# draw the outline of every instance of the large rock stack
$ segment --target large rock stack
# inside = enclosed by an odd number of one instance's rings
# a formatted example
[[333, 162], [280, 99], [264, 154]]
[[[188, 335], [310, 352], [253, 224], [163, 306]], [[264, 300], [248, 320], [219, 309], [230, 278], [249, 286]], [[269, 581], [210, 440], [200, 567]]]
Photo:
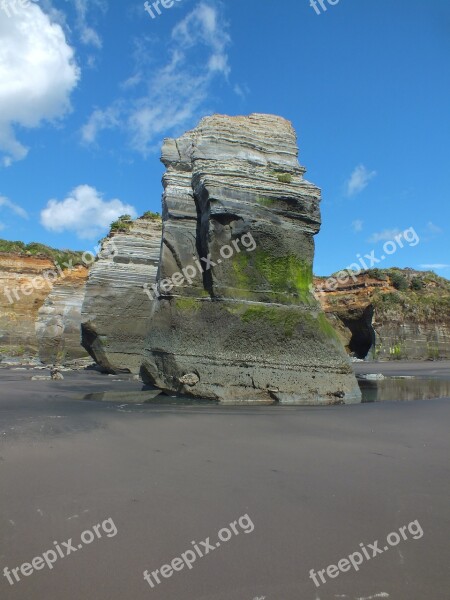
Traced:
[[158, 281], [159, 297], [148, 304], [152, 312], [142, 368], [145, 380], [168, 392], [218, 400], [225, 403], [272, 403], [323, 404], [360, 401], [360, 393], [348, 359], [340, 342], [311, 293], [314, 238], [320, 227], [320, 190], [303, 178], [305, 169], [299, 165], [295, 132], [288, 121], [274, 116], [255, 114], [248, 117], [211, 116], [203, 119], [198, 127], [176, 140], [165, 140], [161, 159], [167, 168], [164, 178], [162, 250]]
[[143, 348], [147, 336], [150, 323], [150, 310], [148, 297], [144, 292], [143, 286], [152, 284], [155, 280], [160, 256], [161, 234], [161, 219], [152, 217], [148, 218], [143, 217], [129, 224], [124, 231], [113, 233], [104, 240], [98, 259], [90, 269], [82, 311], [81, 331], [82, 335], [82, 344], [94, 359], [105, 371], [113, 373], [124, 372], [139, 373]]

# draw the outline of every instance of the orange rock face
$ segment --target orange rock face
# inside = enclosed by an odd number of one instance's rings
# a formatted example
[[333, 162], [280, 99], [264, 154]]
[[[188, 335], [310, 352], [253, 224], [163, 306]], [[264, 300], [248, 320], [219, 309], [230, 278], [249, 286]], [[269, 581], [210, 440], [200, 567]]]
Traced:
[[51, 259], [43, 257], [22, 255], [9, 253], [0, 253], [0, 354], [8, 354], [37, 353], [38, 345], [35, 329], [39, 311], [54, 288], [63, 285], [76, 288], [82, 286], [87, 278], [87, 269], [81, 265], [70, 271], [59, 272]]
[[[385, 271], [381, 280], [366, 272], [348, 278], [347, 282], [343, 283], [334, 278], [315, 277], [314, 281], [315, 293], [327, 317], [341, 338], [349, 353], [359, 358], [373, 358], [385, 360], [412, 359], [417, 360], [444, 359], [450, 357], [450, 283], [432, 273], [414, 271], [410, 269], [396, 271], [396, 273]], [[403, 279], [404, 289], [400, 289], [393, 284], [395, 275]]]

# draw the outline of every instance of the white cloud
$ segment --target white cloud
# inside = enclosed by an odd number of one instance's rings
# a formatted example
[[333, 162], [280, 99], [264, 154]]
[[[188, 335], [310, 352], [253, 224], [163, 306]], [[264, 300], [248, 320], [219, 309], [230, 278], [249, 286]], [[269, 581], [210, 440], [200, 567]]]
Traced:
[[0, 222], [0, 231], [4, 230], [6, 227], [6, 225], [4, 223]]
[[422, 269], [429, 270], [436, 270], [445, 269], [450, 267], [448, 264], [435, 263], [433, 264], [422, 264], [418, 266]]
[[93, 46], [99, 49], [102, 47], [102, 41], [96, 30], [87, 24], [87, 13], [90, 8], [97, 8], [104, 12], [107, 10], [107, 3], [103, 0], [74, 0], [74, 5], [77, 17], [76, 24], [77, 29], [80, 35], [80, 39], [83, 44]]
[[353, 196], [358, 194], [364, 190], [367, 186], [370, 180], [374, 178], [378, 173], [375, 171], [369, 171], [364, 165], [360, 165], [355, 168], [346, 184], [346, 190], [347, 196]]
[[241, 85], [237, 84], [235, 84], [233, 88], [233, 90], [237, 96], [239, 96], [243, 101], [249, 95], [250, 91], [249, 87], [245, 84]]
[[229, 71], [226, 48], [230, 41], [229, 35], [220, 25], [218, 12], [216, 8], [204, 2], [200, 2], [196, 8], [174, 27], [172, 34], [172, 38], [179, 46], [185, 50], [201, 44], [213, 51], [208, 63], [212, 66], [212, 70], [222, 70], [227, 75]]
[[190, 13], [172, 29], [172, 40], [168, 61], [157, 69], [145, 59], [146, 53], [143, 49], [144, 58], [139, 58], [139, 68], [122, 85], [123, 93], [132, 93], [132, 97], [118, 99], [105, 109], [96, 108], [81, 131], [83, 142], [94, 143], [102, 129], [123, 129], [128, 137], [131, 148], [145, 156], [159, 145], [163, 137], [171, 134], [176, 135], [191, 125], [208, 111], [207, 102], [219, 77], [226, 81], [230, 71], [227, 52], [230, 39], [217, 8], [201, 1]]
[[401, 230], [397, 229], [386, 229], [380, 232], [373, 233], [368, 241], [371, 243], [377, 243], [381, 241], [394, 241], [396, 236], [401, 234]]
[[9, 199], [7, 197], [1, 196], [0, 197], [0, 208], [5, 207], [13, 212], [20, 217], [24, 219], [28, 219], [28, 214], [25, 209], [14, 203]]
[[352, 227], [354, 232], [357, 233], [362, 231], [363, 227], [363, 221], [359, 219], [352, 221]]
[[79, 185], [64, 200], [60, 201], [53, 199], [48, 201], [47, 206], [41, 212], [41, 224], [48, 230], [56, 232], [71, 231], [75, 232], [80, 239], [89, 239], [97, 237], [109, 228], [110, 223], [123, 214], [130, 214], [134, 219], [137, 215], [135, 208], [116, 199], [105, 201], [96, 189], [88, 185]]
[[94, 143], [100, 131], [120, 126], [120, 111], [118, 106], [112, 106], [104, 110], [96, 109], [91, 115], [89, 119], [82, 129], [82, 138], [85, 143]]
[[80, 74], [74, 58], [74, 51], [67, 43], [61, 25], [52, 21], [50, 16], [44, 13], [38, 5], [30, 4], [25, 8], [21, 8], [16, 16], [9, 18], [4, 11], [0, 10], [0, 142], [0, 159], [4, 166], [8, 166], [15, 160], [23, 159], [29, 150], [16, 138], [14, 128], [18, 126], [33, 128], [37, 127], [45, 120], [53, 120], [63, 117], [70, 109], [70, 94], [77, 84]]

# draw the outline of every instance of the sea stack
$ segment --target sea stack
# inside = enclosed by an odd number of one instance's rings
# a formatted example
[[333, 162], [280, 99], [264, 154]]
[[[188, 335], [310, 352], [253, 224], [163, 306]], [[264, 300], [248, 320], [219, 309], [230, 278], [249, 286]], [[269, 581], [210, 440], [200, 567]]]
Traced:
[[[155, 298], [141, 294], [147, 301], [147, 325], [141, 371], [144, 380], [171, 394], [181, 394], [232, 404], [302, 404], [311, 405], [360, 402], [360, 392], [348, 358], [341, 343], [312, 293], [312, 268], [314, 253], [314, 236], [320, 229], [320, 189], [304, 179], [305, 168], [299, 165], [296, 135], [290, 122], [277, 116], [254, 114], [246, 117], [213, 116], [204, 118], [196, 128], [177, 139], [165, 139], [161, 159], [166, 167], [164, 177], [162, 245]], [[125, 356], [128, 350], [125, 338], [120, 355]], [[120, 327], [120, 312], [116, 306], [114, 314]]]

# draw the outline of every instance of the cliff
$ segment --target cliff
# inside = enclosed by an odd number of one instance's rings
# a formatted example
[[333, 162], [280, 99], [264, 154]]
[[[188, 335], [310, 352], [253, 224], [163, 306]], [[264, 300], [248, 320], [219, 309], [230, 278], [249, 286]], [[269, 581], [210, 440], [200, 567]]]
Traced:
[[450, 359], [450, 281], [440, 277], [431, 272], [421, 272], [410, 269], [373, 269], [350, 278], [348, 283], [344, 284], [335, 279], [332, 284], [333, 290], [327, 284], [327, 278], [315, 278], [314, 283], [316, 296], [320, 301], [323, 309], [347, 348], [348, 352], [359, 358], [374, 358], [382, 360], [403, 359]]
[[87, 353], [81, 345], [81, 333], [80, 329], [82, 304], [84, 299], [86, 283], [88, 275], [88, 269], [83, 266], [79, 266], [57, 280], [39, 310], [35, 324], [36, 337], [38, 341], [39, 357], [42, 362], [47, 364], [62, 363], [69, 359], [73, 359], [86, 357]]
[[255, 114], [248, 117], [230, 117], [217, 115], [203, 119], [198, 127], [176, 140], [165, 140], [161, 158], [167, 169], [164, 176], [163, 222], [160, 270], [157, 280], [158, 294], [147, 300], [147, 324], [149, 328], [141, 372], [145, 380], [168, 392], [218, 400], [222, 402], [324, 404], [360, 401], [360, 393], [348, 359], [339, 340], [310, 291], [314, 248], [313, 237], [320, 228], [320, 190], [303, 178], [305, 170], [298, 162], [296, 136], [290, 123], [279, 117]]
[[[32, 284], [36, 277], [40, 278], [45, 271], [55, 268], [52, 260], [42, 257], [23, 256], [16, 254], [0, 253], [0, 351], [4, 354], [12, 355], [27, 353], [37, 353], [38, 345], [35, 330], [35, 323], [39, 309], [43, 304], [51, 288], [52, 284], [41, 289], [35, 289]], [[26, 293], [22, 293], [23, 288]]]
[[[45, 363], [60, 359], [71, 359], [86, 355], [80, 347], [79, 318], [73, 308], [63, 307], [59, 299], [62, 288], [67, 299], [73, 294], [82, 295], [83, 284], [87, 277], [87, 269], [79, 264], [71, 271], [63, 265], [81, 263], [81, 253], [66, 251], [58, 251], [39, 244], [28, 244], [0, 240], [0, 356], [36, 355], [47, 346], [42, 356]], [[52, 306], [54, 302], [59, 303], [58, 324], [54, 318], [47, 320], [53, 310]], [[52, 342], [53, 353], [49, 352], [48, 344], [53, 333], [56, 339]], [[51, 324], [53, 329], [47, 329], [47, 324]]]
[[81, 319], [82, 344], [98, 364], [107, 372], [123, 372], [140, 373], [141, 359], [150, 321], [149, 299], [144, 292], [144, 285], [151, 286], [155, 281], [160, 254], [162, 222], [159, 216], [149, 212], [141, 218], [134, 221], [123, 219], [115, 223], [109, 236], [103, 242], [98, 260], [91, 267], [87, 284]]

